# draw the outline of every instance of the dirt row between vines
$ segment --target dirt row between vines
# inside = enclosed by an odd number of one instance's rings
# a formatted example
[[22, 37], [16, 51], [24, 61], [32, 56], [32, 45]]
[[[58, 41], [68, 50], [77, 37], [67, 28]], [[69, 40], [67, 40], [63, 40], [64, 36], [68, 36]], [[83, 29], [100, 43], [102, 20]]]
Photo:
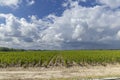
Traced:
[[0, 80], [42, 80], [40, 79], [45, 80], [53, 79], [62, 78], [78, 78], [76, 79], [86, 78], [107, 77], [117, 77], [115, 76], [119, 77], [120, 75], [120, 65], [109, 65], [107, 66], [90, 66], [84, 67], [76, 66], [68, 68], [63, 67], [59, 67], [43, 68], [45, 67], [41, 68], [24, 68], [18, 67], [20, 68], [16, 67], [18, 68], [0, 68]]

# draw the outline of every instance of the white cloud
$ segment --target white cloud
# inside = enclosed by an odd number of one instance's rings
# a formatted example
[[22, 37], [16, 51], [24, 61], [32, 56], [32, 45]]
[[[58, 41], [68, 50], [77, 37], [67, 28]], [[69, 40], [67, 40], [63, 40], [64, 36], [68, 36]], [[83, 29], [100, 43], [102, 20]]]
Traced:
[[35, 0], [27, 0], [27, 5], [31, 5], [35, 4]]
[[13, 7], [18, 7], [18, 6], [21, 2], [21, 0], [10, 0], [8, 1], [4, 0], [0, 0], [0, 6], [4, 6]]
[[[50, 47], [52, 45], [53, 47], [57, 46], [55, 47], [59, 46], [58, 42], [62, 40], [60, 37], [61, 36], [60, 34], [56, 34], [56, 33], [54, 30], [51, 34], [52, 27], [49, 27], [49, 26], [51, 23], [41, 20], [43, 19], [38, 19], [34, 16], [32, 16], [30, 17], [31, 21], [29, 22], [24, 18], [18, 18], [11, 14], [0, 14], [0, 18], [5, 18], [5, 23], [1, 25], [0, 23], [0, 45], [2, 46], [6, 46], [18, 48], [33, 48], [37, 46], [38, 46], [37, 48], [45, 49], [47, 47], [47, 45], [49, 49], [53, 49]], [[53, 38], [50, 37], [55, 37]], [[49, 45], [50, 45], [49, 47], [48, 45]], [[55, 44], [57, 45], [54, 45]], [[17, 46], [18, 45], [20, 46]]]
[[85, 0], [74, 0], [76, 1], [70, 0], [65, 0], [67, 1], [63, 3], [62, 6], [64, 7], [68, 7], [72, 8], [73, 7], [78, 6], [78, 2], [80, 1], [84, 2], [82, 1], [87, 1]]
[[99, 2], [103, 4], [112, 8], [116, 8], [120, 7], [120, 0], [98, 0]]
[[71, 4], [75, 4], [74, 7], [69, 8], [64, 11], [61, 17], [58, 17], [54, 15], [49, 15], [44, 19], [39, 19], [35, 16], [29, 16], [30, 20], [29, 22], [24, 18], [18, 18], [11, 14], [0, 14], [0, 18], [5, 18], [5, 23], [0, 24], [0, 44], [1, 46], [5, 46], [23, 48], [31, 48], [38, 49], [36, 48], [45, 49], [91, 49], [98, 48], [98, 49], [102, 48], [105, 49], [116, 48], [120, 48], [120, 40], [120, 23], [119, 25], [120, 17], [120, 11], [118, 10], [114, 10], [114, 11], [110, 9], [106, 10], [104, 6], [99, 6], [99, 5], [92, 7], [83, 7], [77, 4], [79, 3], [76, 2], [71, 2]]
[[35, 0], [10, 0], [8, 1], [4, 0], [0, 0], [0, 6], [5, 6], [13, 8], [18, 8], [23, 1], [27, 2], [26, 3], [26, 5], [30, 5], [29, 6], [34, 4], [35, 2]]
[[118, 31], [117, 34], [117, 39], [120, 40], [120, 31]]

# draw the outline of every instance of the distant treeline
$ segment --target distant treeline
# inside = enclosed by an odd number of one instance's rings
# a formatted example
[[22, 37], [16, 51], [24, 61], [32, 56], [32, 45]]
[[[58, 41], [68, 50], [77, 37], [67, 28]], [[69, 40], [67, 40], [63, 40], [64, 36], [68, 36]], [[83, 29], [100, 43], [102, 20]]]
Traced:
[[0, 47], [0, 51], [25, 51], [25, 49], [17, 49], [4, 47]]

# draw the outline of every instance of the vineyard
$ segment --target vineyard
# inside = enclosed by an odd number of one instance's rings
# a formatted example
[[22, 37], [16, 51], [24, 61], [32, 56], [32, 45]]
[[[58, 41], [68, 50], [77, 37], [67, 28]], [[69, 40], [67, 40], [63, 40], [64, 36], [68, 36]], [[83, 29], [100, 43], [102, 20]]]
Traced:
[[4, 52], [5, 51], [0, 51], [0, 67], [4, 68], [9, 67], [42, 67], [59, 66], [63, 66], [68, 67], [77, 65], [78, 66], [96, 65], [105, 65], [109, 64], [120, 63], [120, 50], [69, 50], [67, 51], [16, 51], [18, 52], [14, 51]]

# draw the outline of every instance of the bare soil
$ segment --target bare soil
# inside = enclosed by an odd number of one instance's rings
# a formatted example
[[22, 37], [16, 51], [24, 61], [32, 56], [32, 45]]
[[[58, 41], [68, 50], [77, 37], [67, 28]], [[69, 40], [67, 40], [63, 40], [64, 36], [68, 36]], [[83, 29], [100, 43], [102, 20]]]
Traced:
[[88, 78], [103, 77], [117, 77], [115, 76], [119, 77], [120, 75], [120, 65], [118, 64], [114, 64], [116, 65], [99, 66], [90, 66], [84, 67], [76, 66], [68, 68], [63, 67], [59, 67], [43, 68], [45, 67], [41, 68], [24, 68], [18, 67], [14, 68], [16, 67], [10, 68], [0, 68], [0, 80], [47, 80], [51, 79], [64, 78], [76, 78], [76, 77], [81, 79], [82, 78]]

